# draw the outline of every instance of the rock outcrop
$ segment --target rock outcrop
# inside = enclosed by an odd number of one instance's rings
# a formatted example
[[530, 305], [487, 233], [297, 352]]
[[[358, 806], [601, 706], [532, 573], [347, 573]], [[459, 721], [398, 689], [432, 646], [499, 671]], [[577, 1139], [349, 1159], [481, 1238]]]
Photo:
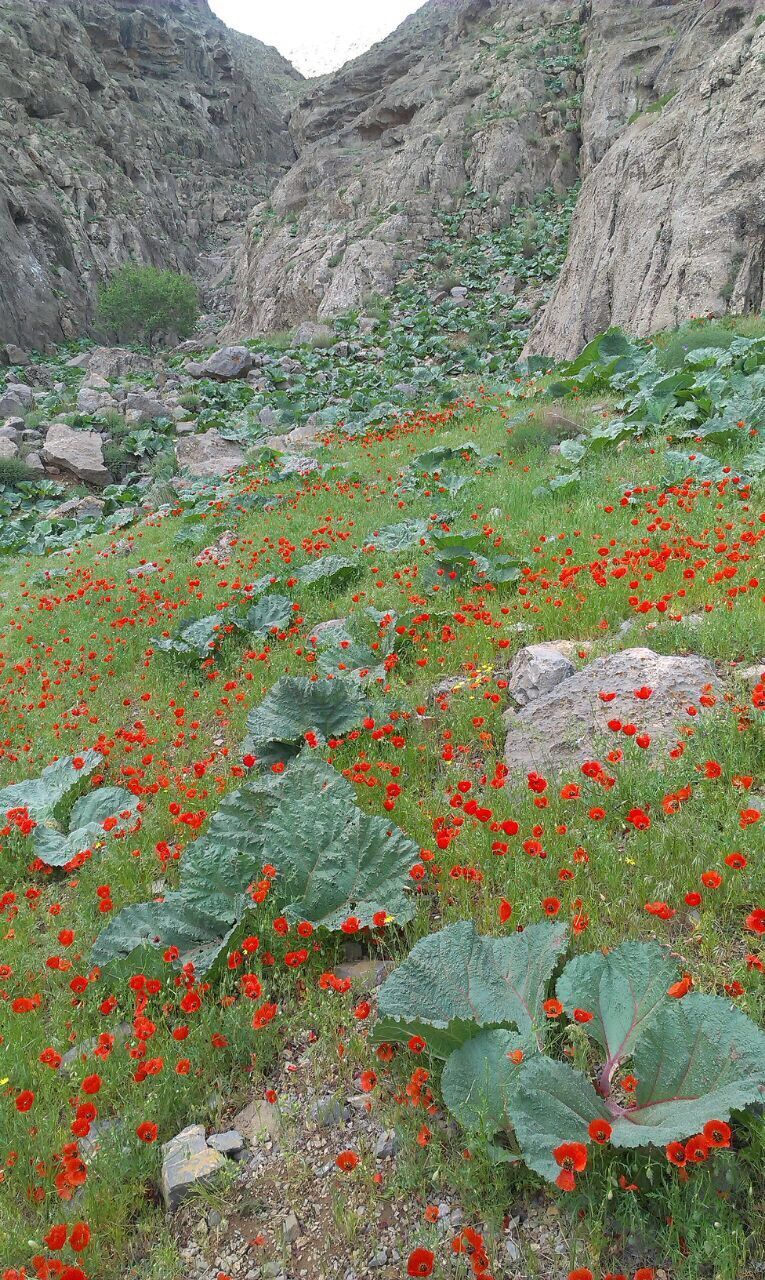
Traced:
[[96, 284], [115, 266], [129, 258], [200, 274], [200, 254], [239, 230], [256, 194], [267, 191], [295, 154], [285, 119], [303, 78], [273, 49], [227, 29], [201, 0], [0, 0], [0, 340], [37, 348], [81, 333], [92, 325]]
[[[569, 254], [556, 288], [527, 345], [527, 352], [568, 359], [611, 324], [641, 336], [683, 323], [693, 316], [761, 309], [765, 293], [765, 198], [761, 181], [765, 163], [765, 96], [762, 91], [765, 27], [756, 21], [759, 6], [747, 0], [691, 0], [687, 3], [647, 6], [593, 0], [582, 124], [584, 182], [572, 224]], [[634, 27], [635, 41], [615, 38], [628, 22]]]
[[[506, 711], [505, 762], [514, 775], [534, 770], [562, 771], [590, 760], [603, 759], [605, 752], [634, 738], [647, 757], [657, 764], [668, 744], [675, 742], [691, 707], [695, 713], [706, 713], [723, 693], [713, 665], [700, 655], [662, 656], [646, 648], [627, 649], [609, 656], [595, 659], [580, 671], [567, 675], [560, 663], [551, 661], [554, 647], [539, 645], [520, 651], [513, 668], [522, 674], [531, 667], [549, 677], [546, 682], [539, 679], [523, 685], [526, 700], [520, 708]], [[622, 725], [632, 725], [635, 731], [622, 737]]]
[[317, 317], [327, 319], [359, 304], [367, 294], [385, 294], [430, 239], [442, 232], [442, 217], [464, 211], [462, 234], [467, 236], [504, 226], [511, 209], [551, 185], [561, 191], [576, 182], [582, 50], [579, 4], [555, 0], [529, 7], [524, 0], [431, 0], [385, 40], [335, 73], [310, 87], [290, 122], [299, 158], [250, 220], [239, 265], [236, 312], [230, 328], [231, 336], [287, 327]]

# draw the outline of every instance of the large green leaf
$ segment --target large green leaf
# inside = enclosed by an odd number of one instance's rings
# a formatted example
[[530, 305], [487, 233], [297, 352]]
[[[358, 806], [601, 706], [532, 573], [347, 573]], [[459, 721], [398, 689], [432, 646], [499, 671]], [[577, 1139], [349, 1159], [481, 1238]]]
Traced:
[[119, 817], [124, 813], [128, 815], [126, 822], [135, 815], [140, 799], [124, 788], [118, 787], [103, 787], [92, 791], [79, 798], [72, 807], [69, 819], [70, 831], [93, 824], [102, 824], [111, 817]]
[[368, 537], [364, 545], [366, 550], [372, 549], [377, 551], [393, 553], [406, 550], [415, 545], [419, 545], [420, 541], [428, 533], [428, 522], [424, 520], [408, 520], [400, 523], [386, 526], [381, 528]]
[[350, 915], [357, 918], [361, 926], [370, 926], [376, 913], [383, 911], [401, 924], [413, 915], [413, 905], [407, 890], [408, 874], [418, 857], [420, 848], [387, 819], [366, 813], [355, 805], [353, 787], [332, 769], [320, 762], [300, 759], [289, 769], [280, 792], [280, 801], [266, 825], [266, 849], [268, 860], [277, 870], [275, 892], [285, 916], [296, 921], [303, 920], [337, 930]]
[[731, 1112], [765, 1100], [765, 1034], [740, 1010], [721, 997], [692, 992], [679, 1001], [668, 1002], [643, 1033], [632, 1057], [631, 1070], [638, 1080], [634, 1106], [613, 1123], [613, 1144], [630, 1148], [650, 1143], [661, 1144], [696, 1134], [709, 1119], [727, 1119]]
[[161, 903], [144, 903], [126, 908], [106, 928], [94, 946], [93, 961], [99, 965], [124, 956], [147, 942], [155, 946], [177, 946], [184, 960], [192, 956], [200, 972], [209, 967], [227, 943], [232, 931], [252, 905], [247, 887], [261, 879], [266, 862], [276, 869], [267, 910], [335, 930], [350, 916], [357, 916], [361, 927], [370, 925], [376, 912], [384, 911], [403, 923], [413, 914], [408, 873], [418, 856], [419, 848], [388, 820], [362, 812], [354, 803], [354, 789], [329, 765], [306, 754], [291, 764], [282, 776], [257, 777], [224, 800], [212, 818], [209, 833], [188, 846], [181, 864], [181, 886]]
[[[47, 766], [38, 777], [11, 784], [0, 791], [0, 815], [14, 808], [25, 808], [38, 824], [55, 817], [61, 806], [65, 806], [72, 796], [76, 794], [90, 774], [102, 763], [103, 757], [95, 750], [87, 750], [78, 757], [64, 757]], [[75, 758], [83, 762], [79, 768], [72, 763]]]
[[546, 1179], [554, 1182], [561, 1170], [553, 1156], [553, 1151], [563, 1143], [576, 1142], [585, 1144], [589, 1142], [588, 1128], [591, 1121], [597, 1119], [612, 1120], [604, 1102], [585, 1075], [567, 1064], [539, 1054], [521, 1064], [518, 1081], [507, 1101], [514, 1131], [527, 1165]]
[[314, 681], [307, 677], [285, 677], [275, 683], [261, 703], [250, 712], [247, 719], [248, 734], [243, 748], [253, 753], [261, 764], [269, 764], [279, 761], [285, 762], [299, 751], [306, 733], [312, 731], [324, 739], [341, 735], [358, 726], [367, 713], [368, 704], [357, 684], [340, 678]]
[[535, 1052], [535, 1045], [519, 1033], [503, 1029], [480, 1032], [463, 1043], [447, 1059], [441, 1078], [441, 1089], [444, 1103], [464, 1128], [490, 1139], [498, 1132], [512, 1128], [509, 1106], [519, 1081], [521, 1064], [512, 1060], [509, 1055], [514, 1052], [526, 1055]]
[[241, 622], [231, 610], [226, 610], [198, 619], [182, 627], [174, 637], [152, 637], [150, 642], [153, 648], [162, 652], [176, 653], [182, 655], [195, 655], [202, 658], [211, 656], [232, 631], [241, 629]]
[[360, 573], [360, 567], [356, 561], [342, 557], [330, 555], [311, 562], [298, 569], [294, 575], [298, 582], [305, 586], [312, 586], [318, 583], [322, 583], [334, 591], [339, 591], [350, 585]]
[[607, 1060], [599, 1079], [606, 1092], [618, 1067], [633, 1051], [638, 1039], [669, 1000], [667, 989], [678, 977], [677, 967], [668, 950], [655, 942], [625, 942], [606, 955], [599, 951], [575, 957], [569, 962], [558, 980], [556, 992], [569, 1016], [578, 1008], [592, 1012], [593, 1018], [585, 1028], [606, 1050]]
[[422, 1035], [434, 1057], [446, 1057], [455, 1048], [483, 1028], [513, 1026], [527, 1038], [536, 1032], [543, 1019], [542, 1004], [545, 988], [566, 942], [566, 925], [550, 922], [537, 924], [504, 938], [478, 936], [472, 921], [461, 921], [421, 940], [383, 986], [379, 999], [380, 1022], [373, 1032], [376, 1040], [407, 1040], [413, 1033]]
[[48, 866], [55, 867], [64, 867], [80, 854], [89, 849], [92, 853], [105, 845], [107, 838], [102, 826], [94, 823], [78, 827], [69, 833], [63, 832], [56, 827], [43, 824], [36, 827], [31, 836], [33, 854]]
[[289, 598], [279, 594], [270, 594], [264, 596], [256, 603], [249, 608], [245, 618], [245, 626], [248, 631], [265, 636], [274, 631], [284, 631], [290, 626], [294, 617], [292, 602]]

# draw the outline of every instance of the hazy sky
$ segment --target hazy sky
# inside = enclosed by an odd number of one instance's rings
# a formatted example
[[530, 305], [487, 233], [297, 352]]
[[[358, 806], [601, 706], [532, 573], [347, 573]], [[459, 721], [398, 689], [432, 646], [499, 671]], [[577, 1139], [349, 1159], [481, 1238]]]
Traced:
[[230, 26], [275, 46], [305, 75], [314, 75], [335, 69], [350, 57], [355, 56], [391, 32], [408, 15], [420, 7], [425, 0], [210, 0], [211, 9]]

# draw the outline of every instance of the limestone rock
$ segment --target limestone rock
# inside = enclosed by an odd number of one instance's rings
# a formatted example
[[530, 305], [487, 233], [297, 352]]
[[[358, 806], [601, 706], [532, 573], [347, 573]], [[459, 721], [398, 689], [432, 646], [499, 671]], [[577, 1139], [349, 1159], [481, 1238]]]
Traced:
[[[510, 209], [551, 185], [561, 190], [576, 181], [578, 141], [566, 103], [577, 88], [577, 72], [551, 90], [532, 44], [544, 41], [548, 58], [569, 53], [567, 20], [578, 17], [579, 7], [553, 0], [535, 9], [534, 22], [519, 30], [528, 15], [525, 0], [430, 0], [387, 38], [315, 85], [304, 95], [289, 122], [299, 156], [266, 203], [256, 207], [240, 249], [232, 336], [297, 325], [309, 319], [325, 321], [363, 303], [367, 295], [389, 293], [396, 280], [440, 229], [439, 215], [465, 209], [464, 236], [473, 236], [505, 225]], [[483, 209], [467, 208], [465, 193], [472, 188], [491, 197]], [[499, 50], [510, 44], [519, 55], [506, 58]], [[554, 118], [547, 109], [551, 97], [561, 107]], [[489, 31], [492, 45], [481, 43]]]
[[[684, 322], [696, 315], [760, 310], [765, 296], [765, 222], [761, 178], [765, 163], [765, 97], [762, 92], [762, 61], [765, 56], [765, 25], [755, 25], [755, 7], [732, 0], [687, 4], [671, 48], [665, 50], [653, 84], [653, 101], [661, 106], [624, 125], [584, 182], [573, 221], [568, 258], [552, 296], [532, 334], [525, 352], [569, 359], [609, 325], [619, 325], [640, 337]], [[687, 65], [695, 59], [692, 75]]]
[[78, 392], [76, 404], [77, 412], [86, 415], [97, 414], [107, 409], [117, 409], [117, 402], [109, 391], [88, 385], [83, 385]]
[[191, 1125], [162, 1146], [163, 1159], [161, 1177], [161, 1189], [166, 1208], [171, 1212], [177, 1209], [183, 1200], [193, 1188], [207, 1183], [217, 1175], [226, 1164], [226, 1157], [206, 1144], [204, 1125]]
[[[719, 698], [722, 690], [710, 661], [700, 656], [663, 656], [645, 648], [633, 648], [596, 660], [520, 708], [506, 712], [505, 760], [512, 773], [576, 768], [587, 759], [602, 759], [604, 753], [616, 745], [623, 746], [627, 739], [608, 730], [608, 721], [614, 719], [636, 725], [638, 732], [650, 734], [651, 746], [643, 754], [655, 761], [660, 750], [676, 740], [681, 724], [688, 719], [688, 707], [695, 706], [701, 714], [706, 712], [699, 699], [706, 691]], [[637, 689], [652, 689], [650, 697], [644, 700], [634, 696]], [[599, 693], [612, 693], [617, 696], [604, 703]]]
[[281, 1118], [276, 1105], [263, 1100], [255, 1099], [234, 1117], [233, 1126], [246, 1140], [251, 1146], [255, 1146], [265, 1139], [273, 1141], [277, 1140], [281, 1131]]
[[75, 429], [63, 423], [53, 423], [48, 429], [41, 455], [44, 463], [70, 473], [82, 481], [101, 487], [111, 483], [111, 477], [104, 463], [102, 440], [98, 432]]
[[217, 429], [213, 428], [205, 433], [179, 438], [175, 447], [177, 463], [180, 469], [198, 477], [219, 477], [237, 470], [244, 462], [244, 452], [238, 445], [223, 438]]
[[515, 657], [509, 669], [507, 692], [519, 706], [524, 706], [540, 696], [549, 692], [564, 680], [575, 674], [575, 666], [552, 645], [542, 643], [523, 647]]
[[18, 455], [18, 446], [14, 440], [6, 436], [0, 436], [0, 461], [15, 459]]
[[206, 0], [71, 0], [49, 0], [44, 4], [2, 0], [0, 7], [0, 96], [4, 102], [0, 133], [0, 341], [37, 347], [78, 335], [95, 324], [96, 285], [127, 259], [185, 271], [201, 265], [199, 251], [214, 233], [228, 235], [246, 218], [253, 191], [264, 194], [295, 155], [286, 115], [303, 79], [276, 50], [227, 28], [213, 14]]
[[252, 367], [252, 354], [247, 347], [231, 345], [221, 348], [200, 365], [201, 372], [199, 376], [210, 377], [221, 381], [225, 381], [245, 377]]
[[0, 359], [0, 363], [19, 366], [21, 367], [29, 365], [30, 361], [28, 354], [14, 343], [8, 343], [4, 346], [2, 354], [5, 359]]
[[34, 408], [34, 396], [31, 388], [24, 383], [7, 383], [4, 391], [0, 393], [0, 417], [22, 416]]

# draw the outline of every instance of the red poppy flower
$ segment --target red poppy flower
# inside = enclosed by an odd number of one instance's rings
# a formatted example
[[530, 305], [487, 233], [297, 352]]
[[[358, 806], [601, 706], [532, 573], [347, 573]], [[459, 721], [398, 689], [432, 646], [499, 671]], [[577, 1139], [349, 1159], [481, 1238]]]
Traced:
[[729, 1125], [722, 1121], [713, 1119], [707, 1122], [703, 1127], [703, 1136], [712, 1148], [726, 1148], [730, 1146], [731, 1134], [731, 1130]]
[[359, 1162], [359, 1158], [357, 1154], [350, 1150], [346, 1150], [338, 1154], [335, 1162], [338, 1168], [344, 1171], [351, 1171], [355, 1169]]
[[88, 1247], [90, 1241], [91, 1235], [90, 1229], [87, 1223], [82, 1221], [77, 1221], [71, 1230], [69, 1243], [73, 1251], [77, 1252], [81, 1252]]
[[144, 1121], [140, 1123], [136, 1129], [136, 1133], [140, 1140], [146, 1143], [152, 1143], [156, 1140], [158, 1133], [158, 1126], [153, 1122]]
[[681, 1168], [685, 1166], [686, 1162], [686, 1154], [684, 1142], [675, 1141], [668, 1144], [665, 1149], [665, 1153], [669, 1162]]
[[419, 1247], [412, 1251], [408, 1258], [407, 1267], [407, 1275], [411, 1277], [426, 1277], [432, 1274], [435, 1257], [434, 1253], [430, 1250], [423, 1247]]
[[598, 1144], [602, 1145], [607, 1143], [610, 1139], [612, 1134], [612, 1127], [609, 1122], [603, 1119], [596, 1119], [591, 1121], [588, 1127], [588, 1132], [591, 1139]]
[[557, 998], [549, 998], [543, 1002], [543, 1007], [546, 1017], [552, 1019], [559, 1017], [563, 1012], [563, 1005]]
[[705, 1161], [708, 1156], [710, 1148], [710, 1144], [706, 1137], [702, 1135], [696, 1135], [689, 1140], [685, 1146], [685, 1150], [686, 1160], [696, 1164]]
[[573, 1014], [574, 1020], [580, 1024], [585, 1024], [590, 1022], [594, 1017], [593, 1013], [579, 1008], [575, 1008]]
[[578, 1268], [569, 1272], [568, 1280], [594, 1280], [593, 1273], [589, 1268], [583, 1267], [585, 1268]]
[[587, 1149], [585, 1144], [575, 1142], [562, 1144], [553, 1151], [554, 1159], [562, 1170], [555, 1181], [562, 1190], [573, 1191], [575, 1184], [575, 1173], [582, 1172], [587, 1164]]

